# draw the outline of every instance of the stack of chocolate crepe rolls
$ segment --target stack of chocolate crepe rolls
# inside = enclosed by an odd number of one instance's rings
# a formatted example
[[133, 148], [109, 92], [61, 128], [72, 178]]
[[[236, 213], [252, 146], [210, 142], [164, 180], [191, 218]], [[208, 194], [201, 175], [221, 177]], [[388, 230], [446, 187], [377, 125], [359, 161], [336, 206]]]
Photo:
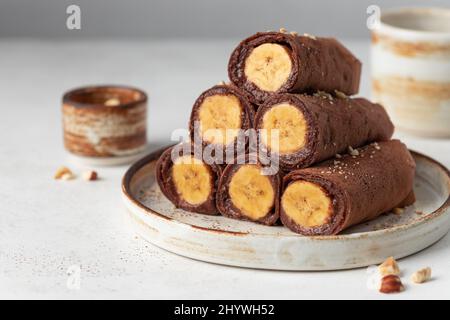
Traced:
[[[157, 179], [163, 193], [176, 207], [203, 214], [221, 214], [226, 217], [270, 225], [282, 224], [296, 233], [311, 236], [336, 234], [353, 225], [372, 219], [397, 207], [403, 207], [414, 203], [413, 183], [415, 163], [406, 146], [398, 140], [391, 140], [394, 128], [384, 108], [363, 98], [351, 98], [359, 89], [361, 62], [336, 39], [302, 35], [281, 31], [258, 33], [242, 41], [232, 53], [229, 61], [228, 70], [231, 83], [217, 85], [203, 92], [194, 103], [189, 124], [191, 142], [167, 149], [157, 163]], [[259, 154], [249, 147], [249, 136], [240, 137], [242, 130], [255, 129], [259, 134]], [[276, 159], [279, 170], [267, 170], [268, 160]]]

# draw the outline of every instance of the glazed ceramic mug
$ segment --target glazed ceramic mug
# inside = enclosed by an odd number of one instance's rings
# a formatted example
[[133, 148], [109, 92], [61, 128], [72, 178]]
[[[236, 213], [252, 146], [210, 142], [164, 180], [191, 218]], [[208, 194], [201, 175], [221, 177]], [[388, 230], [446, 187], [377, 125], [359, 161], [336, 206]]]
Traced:
[[402, 8], [382, 11], [379, 27], [372, 31], [372, 91], [374, 100], [385, 106], [397, 128], [423, 136], [442, 137], [450, 137], [450, 8]]

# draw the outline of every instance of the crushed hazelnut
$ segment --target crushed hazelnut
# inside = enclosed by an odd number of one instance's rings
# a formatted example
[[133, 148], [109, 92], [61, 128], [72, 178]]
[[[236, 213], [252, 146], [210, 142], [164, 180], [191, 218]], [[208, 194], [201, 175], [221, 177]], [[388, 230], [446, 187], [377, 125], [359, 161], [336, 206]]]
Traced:
[[357, 156], [359, 155], [359, 151], [355, 149], [354, 149], [350, 146], [349, 145], [348, 150], [349, 154], [356, 157]]
[[404, 291], [404, 287], [402, 283], [400, 278], [396, 275], [389, 274], [391, 275], [384, 276], [381, 280], [381, 285], [379, 291], [386, 294], [397, 293]]
[[430, 267], [426, 267], [428, 268], [424, 268], [417, 271], [411, 276], [411, 280], [413, 283], [420, 284], [426, 282], [431, 279], [431, 276], [432, 272]]
[[345, 99], [349, 98], [348, 97], [346, 94], [338, 90], [334, 90], [335, 94], [338, 98]]
[[402, 208], [397, 208], [399, 207], [395, 208], [394, 208], [392, 212], [397, 215], [401, 215], [404, 211], [404, 209]]
[[315, 40], [318, 39], [314, 36], [307, 33], [305, 33], [302, 35], [311, 39]]
[[338, 159], [341, 159], [343, 157], [339, 154], [337, 154], [334, 156]]
[[59, 180], [71, 180], [75, 177], [74, 176], [71, 170], [68, 168], [64, 166], [58, 168], [56, 172], [55, 171], [54, 179]]
[[74, 179], [74, 175], [73, 175], [70, 173], [66, 173], [62, 175], [60, 179], [61, 180], [65, 180], [65, 181]]
[[404, 287], [398, 275], [390, 274], [386, 275], [382, 275], [380, 272], [379, 267], [375, 266], [369, 266], [366, 272], [368, 276], [366, 284], [368, 289], [372, 290], [376, 290], [382, 293], [387, 293], [385, 294], [393, 293], [397, 293], [403, 291]]
[[320, 91], [321, 90], [317, 91], [317, 92], [313, 94], [313, 96], [321, 98], [325, 100], [326, 99], [330, 100], [328, 101], [333, 101], [333, 96], [330, 94], [324, 91]]
[[298, 34], [298, 33], [294, 31], [293, 31], [289, 33], [292, 35], [295, 36], [299, 35]]
[[285, 33], [288, 31], [284, 28], [280, 28], [279, 31], [281, 33]]
[[89, 171], [85, 171], [82, 176], [84, 180], [89, 181], [94, 181], [98, 179], [98, 175], [96, 171], [92, 171], [93, 170]]
[[396, 261], [393, 257], [390, 257], [384, 261], [378, 268], [380, 273], [382, 276], [393, 275], [398, 275], [400, 274], [400, 270], [398, 265]]

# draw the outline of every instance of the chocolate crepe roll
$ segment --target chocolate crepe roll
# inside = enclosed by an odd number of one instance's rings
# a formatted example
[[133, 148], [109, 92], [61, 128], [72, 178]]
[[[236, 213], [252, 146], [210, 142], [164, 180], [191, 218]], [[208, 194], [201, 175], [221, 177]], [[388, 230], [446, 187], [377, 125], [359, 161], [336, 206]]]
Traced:
[[252, 128], [254, 116], [254, 107], [249, 101], [246, 94], [234, 86], [225, 84], [223, 85], [217, 85], [203, 92], [195, 102], [191, 113], [189, 125], [191, 141], [196, 141], [195, 137], [201, 138], [203, 147], [211, 146], [213, 150], [211, 156], [216, 157], [215, 150], [223, 150], [224, 162], [220, 162], [225, 164], [227, 147], [231, 146], [236, 153], [238, 141], [242, 141], [244, 152], [248, 143], [248, 137], [243, 136], [243, 140], [238, 140], [240, 129], [245, 130]]
[[[275, 95], [268, 99], [259, 109], [255, 118], [255, 126], [260, 132], [260, 139], [262, 146], [272, 154], [278, 154], [281, 169], [288, 170], [306, 167], [329, 158], [338, 153], [344, 152], [350, 147], [359, 147], [374, 141], [385, 141], [391, 138], [394, 128], [385, 110], [381, 105], [372, 103], [365, 99], [361, 98], [334, 97], [323, 93], [312, 96], [306, 95], [285, 94]], [[275, 133], [273, 129], [278, 129], [278, 140]]]
[[338, 90], [348, 95], [357, 94], [359, 87], [361, 68], [361, 63], [353, 54], [334, 38], [322, 38], [304, 35], [276, 32], [265, 32], [256, 34], [242, 41], [233, 52], [229, 60], [228, 71], [230, 80], [237, 86], [250, 93], [252, 97], [252, 102], [260, 104], [271, 95], [275, 93], [301, 93], [311, 90], [321, 90], [331, 92]]
[[218, 178], [221, 174], [221, 168], [216, 165], [209, 165], [202, 161], [201, 154], [199, 156], [194, 153], [194, 147], [190, 148], [189, 144], [179, 144], [166, 150], [157, 161], [156, 168], [156, 178], [162, 192], [176, 207], [189, 211], [211, 215], [218, 214], [215, 204], [215, 198]]
[[[262, 170], [263, 166], [257, 159], [255, 154], [238, 156], [236, 163], [227, 165], [219, 181], [216, 204], [219, 211], [224, 216], [236, 219], [252, 221], [267, 225], [273, 225], [278, 221], [279, 215], [279, 207], [278, 202], [281, 183], [281, 179], [278, 173], [273, 175], [264, 175]], [[244, 156], [248, 161], [240, 161]]]
[[327, 161], [312, 167], [294, 171], [285, 176], [283, 180], [283, 188], [280, 204], [280, 215], [283, 224], [294, 232], [304, 235], [334, 235], [351, 226], [377, 217], [381, 214], [389, 211], [394, 208], [406, 206], [414, 203], [413, 183], [415, 171], [415, 162], [405, 145], [398, 140], [393, 140], [385, 142], [375, 143], [356, 150], [358, 155], [345, 155], [341, 158]]

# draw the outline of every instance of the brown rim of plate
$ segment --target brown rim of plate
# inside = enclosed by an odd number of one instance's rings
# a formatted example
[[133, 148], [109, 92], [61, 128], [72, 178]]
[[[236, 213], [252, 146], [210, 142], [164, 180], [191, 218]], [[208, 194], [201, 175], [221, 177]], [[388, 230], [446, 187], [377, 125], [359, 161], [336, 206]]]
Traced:
[[[447, 178], [447, 186], [449, 194], [444, 202], [439, 208], [432, 212], [416, 219], [412, 222], [408, 224], [403, 224], [386, 229], [341, 235], [307, 237], [295, 234], [288, 236], [292, 237], [307, 238], [310, 240], [351, 240], [368, 237], [369, 235], [381, 235], [387, 233], [409, 229], [441, 215], [450, 207], [450, 171], [442, 164], [430, 157], [415, 151], [409, 150], [414, 158], [421, 158], [438, 167]], [[242, 232], [220, 230], [207, 228], [186, 223], [181, 223], [154, 210], [144, 205], [131, 195], [131, 182], [134, 175], [143, 167], [151, 162], [156, 160], [168, 147], [164, 147], [151, 153], [134, 163], [126, 172], [122, 180], [122, 192], [133, 204], [142, 209], [148, 214], [151, 214], [167, 221], [171, 221], [185, 225], [194, 229], [210, 232], [231, 235], [246, 235], [271, 236], [266, 234]]]
[[115, 90], [125, 92], [123, 91], [128, 91], [129, 94], [138, 94], [139, 98], [132, 101], [125, 103], [121, 103], [114, 107], [117, 108], [130, 108], [142, 103], [146, 103], [148, 99], [147, 95], [144, 91], [134, 87], [121, 85], [94, 85], [88, 86], [75, 88], [68, 91], [64, 93], [62, 100], [63, 104], [67, 104], [79, 108], [94, 108], [98, 109], [101, 108], [110, 109], [112, 108], [104, 105], [105, 104], [97, 103], [81, 102], [74, 99], [75, 96], [84, 93], [91, 91], [98, 90], [102, 90], [109, 89], [113, 92]]

